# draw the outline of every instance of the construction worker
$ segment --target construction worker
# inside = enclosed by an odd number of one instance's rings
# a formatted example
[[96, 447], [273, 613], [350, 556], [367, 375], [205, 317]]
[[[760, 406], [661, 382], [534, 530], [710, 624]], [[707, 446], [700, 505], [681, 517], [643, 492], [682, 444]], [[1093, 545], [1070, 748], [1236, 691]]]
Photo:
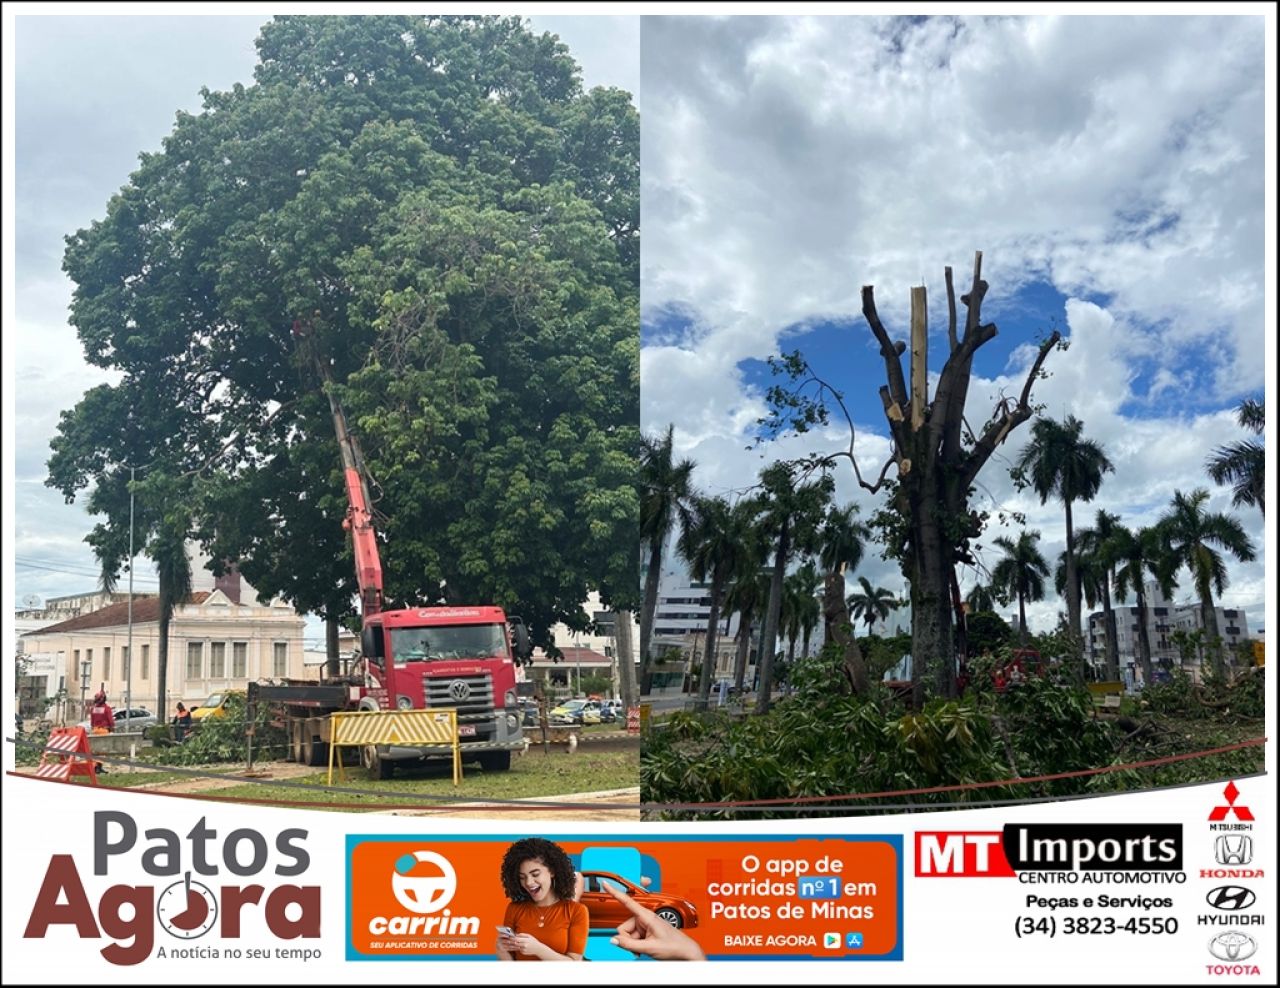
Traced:
[[177, 711], [172, 720], [174, 728], [174, 737], [177, 742], [182, 742], [192, 726], [192, 714], [185, 706], [183, 702], [179, 701], [177, 705]]
[[94, 698], [90, 714], [90, 720], [91, 734], [107, 734], [114, 730], [115, 721], [112, 709], [108, 703], [105, 691], [100, 689]]

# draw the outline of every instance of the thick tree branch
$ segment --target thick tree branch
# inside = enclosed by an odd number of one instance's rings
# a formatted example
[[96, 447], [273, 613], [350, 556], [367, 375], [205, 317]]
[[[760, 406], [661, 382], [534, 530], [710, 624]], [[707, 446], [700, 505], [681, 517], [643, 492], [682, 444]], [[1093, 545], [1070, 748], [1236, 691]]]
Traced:
[[962, 476], [962, 489], [967, 489], [995, 450], [1015, 427], [1032, 416], [1030, 401], [1031, 389], [1049, 352], [1057, 345], [1061, 337], [1056, 329], [1041, 345], [1036, 358], [1028, 372], [1017, 404], [1012, 408], [1006, 408], [989, 422], [978, 442], [967, 458]]
[[[895, 346], [892, 342], [876, 311], [873, 286], [863, 286], [861, 290], [863, 314], [880, 345], [880, 351], [885, 363], [888, 384], [893, 402], [897, 404], [900, 410], [905, 408], [909, 399], [899, 355], [903, 352], [903, 345]], [[886, 402], [886, 411], [890, 405]]]
[[952, 272], [952, 268], [948, 265], [944, 269], [948, 303], [948, 335], [950, 347], [950, 352], [954, 353], [958, 347], [957, 330], [957, 314]]

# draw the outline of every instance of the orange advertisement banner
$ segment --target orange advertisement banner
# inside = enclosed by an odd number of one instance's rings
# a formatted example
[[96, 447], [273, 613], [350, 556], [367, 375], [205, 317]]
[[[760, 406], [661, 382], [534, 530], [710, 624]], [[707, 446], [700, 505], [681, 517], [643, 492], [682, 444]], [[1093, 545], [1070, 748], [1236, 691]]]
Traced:
[[347, 957], [351, 960], [555, 959], [559, 956], [583, 956], [589, 960], [673, 959], [902, 960], [902, 837], [898, 835], [713, 838], [636, 836], [425, 836], [414, 838], [350, 835], [347, 839]]

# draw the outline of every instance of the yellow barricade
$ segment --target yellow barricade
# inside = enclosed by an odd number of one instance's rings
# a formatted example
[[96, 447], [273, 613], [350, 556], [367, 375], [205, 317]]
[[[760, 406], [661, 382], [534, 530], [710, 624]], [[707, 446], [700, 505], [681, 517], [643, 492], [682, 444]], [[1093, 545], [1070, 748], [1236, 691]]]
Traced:
[[[331, 737], [329, 751], [329, 785], [332, 781], [336, 750], [341, 747], [362, 747], [368, 745], [396, 745], [408, 747], [447, 746], [452, 749], [454, 786], [459, 785], [462, 777], [461, 752], [457, 729], [457, 715], [455, 710], [422, 710], [398, 711], [368, 711], [336, 712], [330, 715]], [[341, 774], [341, 761], [338, 765]]]

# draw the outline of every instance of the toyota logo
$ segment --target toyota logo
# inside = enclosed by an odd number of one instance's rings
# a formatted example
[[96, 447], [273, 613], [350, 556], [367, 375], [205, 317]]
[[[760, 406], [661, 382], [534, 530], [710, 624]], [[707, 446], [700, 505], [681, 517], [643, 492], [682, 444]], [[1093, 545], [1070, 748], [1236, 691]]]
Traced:
[[465, 681], [459, 680], [454, 680], [449, 687], [449, 694], [452, 699], [457, 702], [461, 702], [470, 698], [471, 692], [471, 688]]
[[1242, 961], [1250, 957], [1256, 952], [1257, 944], [1253, 938], [1239, 931], [1229, 930], [1213, 938], [1209, 943], [1209, 952], [1218, 959], [1231, 962]]
[[1216, 909], [1234, 911], [1238, 911], [1246, 909], [1253, 905], [1256, 900], [1256, 895], [1249, 889], [1239, 886], [1221, 886], [1210, 891], [1206, 897], [1206, 901]]

